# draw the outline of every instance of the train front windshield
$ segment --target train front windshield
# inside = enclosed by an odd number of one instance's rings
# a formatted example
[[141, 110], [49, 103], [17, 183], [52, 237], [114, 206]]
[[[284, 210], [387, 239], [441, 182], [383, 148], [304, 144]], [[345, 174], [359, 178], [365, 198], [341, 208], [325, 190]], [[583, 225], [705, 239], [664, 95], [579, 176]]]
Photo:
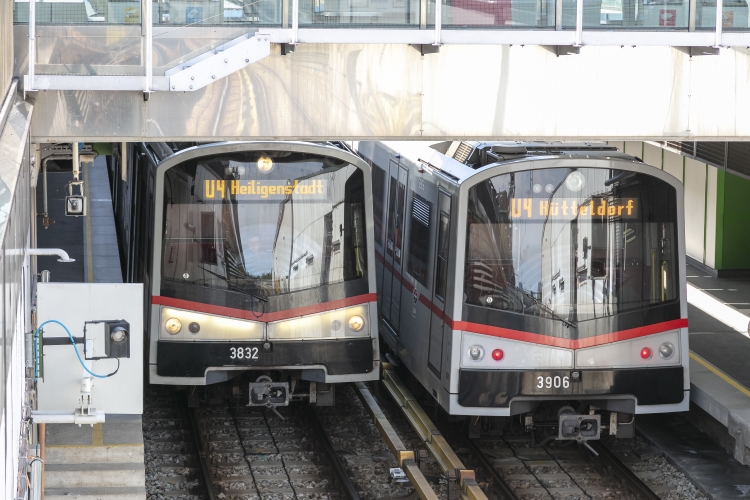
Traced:
[[[576, 328], [581, 321], [611, 318], [622, 313], [633, 312], [645, 322], [649, 308], [676, 302], [678, 298], [677, 221], [676, 191], [672, 186], [652, 176], [628, 171], [587, 168], [555, 168], [508, 173], [491, 178], [471, 188], [468, 203], [467, 246], [464, 292], [467, 305], [545, 318], [569, 328]], [[607, 329], [618, 326], [609, 320], [605, 324]], [[527, 320], [521, 324], [539, 324], [538, 320]]]
[[[258, 297], [265, 299], [324, 287], [328, 288], [354, 281], [364, 282], [364, 286], [354, 287], [366, 290], [367, 267], [364, 176], [361, 170], [342, 160], [300, 153], [233, 153], [187, 161], [166, 171], [164, 185], [164, 221], [162, 267], [162, 291], [164, 295], [234, 307], [245, 307]], [[293, 301], [295, 307], [346, 296], [346, 291], [330, 290], [307, 298], [301, 297]]]

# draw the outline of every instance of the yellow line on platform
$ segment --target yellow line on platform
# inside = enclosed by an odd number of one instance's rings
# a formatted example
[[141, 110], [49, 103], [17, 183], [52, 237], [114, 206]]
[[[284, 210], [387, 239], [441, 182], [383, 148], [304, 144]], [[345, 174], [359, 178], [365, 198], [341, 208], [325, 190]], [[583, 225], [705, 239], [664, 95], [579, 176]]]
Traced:
[[750, 390], [729, 376], [713, 365], [696, 354], [692, 350], [689, 353], [690, 358], [709, 370], [727, 383], [747, 396], [750, 397]]

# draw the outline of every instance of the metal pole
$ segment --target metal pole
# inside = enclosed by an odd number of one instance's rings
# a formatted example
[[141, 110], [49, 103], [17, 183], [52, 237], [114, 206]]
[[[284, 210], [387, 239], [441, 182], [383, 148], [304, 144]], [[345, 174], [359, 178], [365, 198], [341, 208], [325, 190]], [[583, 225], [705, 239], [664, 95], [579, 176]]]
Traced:
[[36, 25], [35, 6], [36, 0], [29, 0], [29, 52], [28, 56], [29, 86], [29, 90], [35, 90], [35, 85], [34, 77], [35, 75], [35, 29]]
[[281, 14], [282, 18], [281, 23], [282, 28], [285, 29], [289, 27], [289, 0], [282, 0], [282, 10]]
[[148, 93], [152, 92], [152, 40], [153, 22], [152, 18], [153, 11], [151, 3], [151, 0], [143, 0], [142, 5], [143, 14], [142, 17], [142, 34], [145, 35], [145, 59], [144, 57], [145, 74], [146, 75], [144, 92]]
[[74, 180], [79, 182], [80, 171], [79, 148], [79, 143], [75, 141], [72, 145], [72, 165]]
[[690, 32], [694, 32], [696, 28], [696, 20], [697, 4], [697, 0], [689, 0], [689, 7], [688, 30]]
[[298, 41], [298, 32], [299, 26], [298, 28], [299, 8], [299, 0], [293, 0], [292, 7], [292, 44], [296, 44]]
[[439, 46], [441, 43], [441, 33], [442, 11], [442, 0], [435, 0], [435, 38], [434, 45]]
[[555, 31], [562, 31], [563, 4], [563, 0], [555, 0]]
[[721, 44], [722, 33], [723, 23], [723, 0], [717, 0], [716, 11], [716, 16], [715, 47], [719, 47]]
[[583, 5], [583, 0], [577, 0], [576, 5], [576, 29], [575, 46], [580, 47], [582, 44], [582, 39]]

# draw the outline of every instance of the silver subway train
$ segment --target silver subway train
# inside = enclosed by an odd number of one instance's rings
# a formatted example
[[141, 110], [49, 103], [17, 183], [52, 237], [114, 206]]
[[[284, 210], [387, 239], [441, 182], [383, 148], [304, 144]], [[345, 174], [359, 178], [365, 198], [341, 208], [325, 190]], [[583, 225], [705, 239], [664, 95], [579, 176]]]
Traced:
[[126, 281], [145, 283], [144, 308], [148, 326], [148, 371], [150, 383], [200, 387], [244, 376], [251, 384], [251, 404], [286, 405], [292, 397], [309, 397], [311, 402], [332, 404], [332, 383], [373, 380], [379, 376], [374, 252], [370, 208], [372, 204], [370, 166], [340, 143], [318, 144], [295, 142], [232, 142], [201, 145], [132, 142], [109, 163], [114, 209]]
[[454, 142], [360, 142], [357, 150], [372, 165], [379, 327], [384, 343], [446, 411], [453, 415], [519, 417], [505, 420], [530, 430], [547, 425], [556, 439], [595, 440], [604, 432], [622, 437], [633, 436], [635, 413], [687, 411], [689, 402], [688, 347], [682, 185], [675, 178], [605, 144]]

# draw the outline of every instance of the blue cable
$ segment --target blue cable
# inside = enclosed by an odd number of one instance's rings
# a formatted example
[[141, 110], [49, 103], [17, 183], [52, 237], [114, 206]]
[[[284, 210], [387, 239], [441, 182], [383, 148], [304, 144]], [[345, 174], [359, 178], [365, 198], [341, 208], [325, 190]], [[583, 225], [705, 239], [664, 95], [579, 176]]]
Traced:
[[47, 320], [38, 327], [35, 334], [36, 343], [35, 344], [35, 359], [36, 363], [35, 370], [35, 381], [38, 374], [39, 361], [38, 356], [38, 344], [39, 332], [43, 326], [49, 323], [55, 323], [63, 327], [70, 339], [80, 363], [87, 372], [93, 376], [99, 378], [107, 378], [111, 375], [100, 375], [94, 373], [86, 367], [82, 359], [81, 358], [73, 337], [67, 327], [62, 323], [56, 320]]

